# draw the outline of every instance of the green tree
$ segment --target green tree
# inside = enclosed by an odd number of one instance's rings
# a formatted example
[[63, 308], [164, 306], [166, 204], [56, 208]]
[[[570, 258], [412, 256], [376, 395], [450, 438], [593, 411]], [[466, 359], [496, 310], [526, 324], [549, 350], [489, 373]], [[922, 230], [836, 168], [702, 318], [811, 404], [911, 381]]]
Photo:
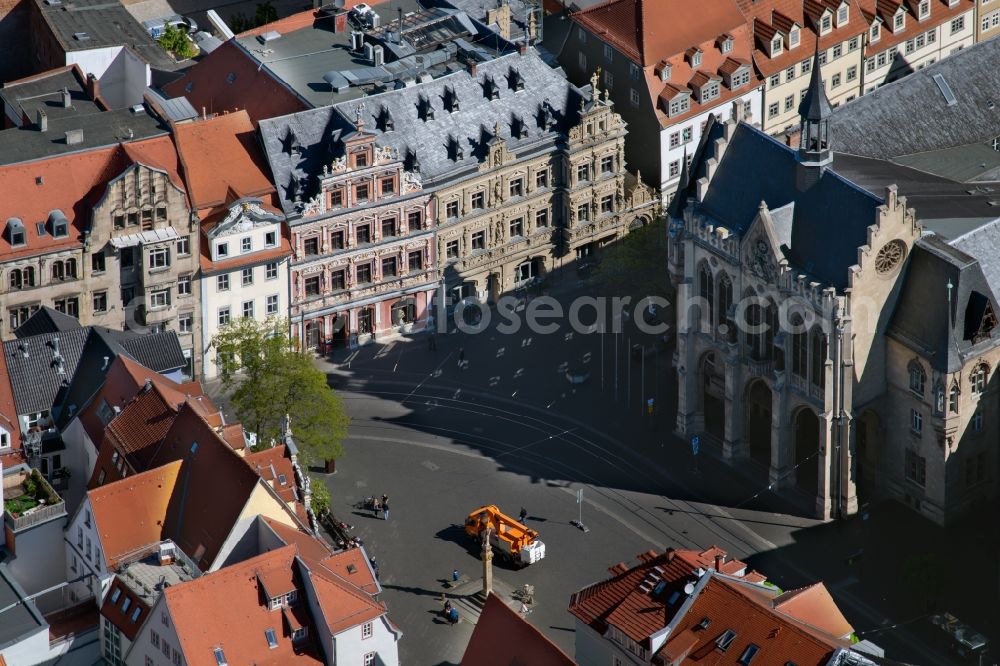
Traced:
[[649, 224], [633, 231], [616, 245], [608, 250], [602, 259], [596, 274], [595, 287], [600, 294], [606, 296], [631, 296], [633, 305], [648, 296], [670, 297], [666, 268], [667, 264], [666, 222], [663, 217]]
[[171, 25], [167, 25], [164, 30], [159, 39], [159, 44], [167, 51], [173, 54], [179, 59], [185, 59], [194, 56], [196, 52], [194, 45], [185, 32]]
[[259, 322], [246, 318], [233, 321], [219, 332], [213, 340], [219, 364], [220, 377], [224, 389], [231, 394], [231, 401], [238, 417], [247, 429], [256, 433], [262, 445], [281, 438], [283, 421], [286, 415], [290, 418], [293, 435], [306, 464], [335, 459], [342, 454], [341, 442], [346, 437], [349, 421], [339, 396], [328, 386], [325, 374], [316, 368], [309, 358], [293, 350], [287, 334], [288, 321], [280, 319]]
[[331, 502], [331, 497], [328, 489], [322, 481], [314, 479], [311, 485], [311, 507], [315, 515], [319, 517], [330, 508]]
[[278, 19], [277, 11], [269, 0], [264, 0], [266, 1], [256, 5], [255, 22], [257, 27], [270, 23]]

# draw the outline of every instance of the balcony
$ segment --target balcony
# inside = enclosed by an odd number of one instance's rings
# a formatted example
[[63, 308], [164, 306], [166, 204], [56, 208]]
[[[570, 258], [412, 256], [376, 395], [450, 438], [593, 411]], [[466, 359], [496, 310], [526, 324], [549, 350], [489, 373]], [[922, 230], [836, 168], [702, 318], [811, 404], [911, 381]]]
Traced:
[[748, 369], [748, 375], [755, 377], [768, 377], [772, 375], [773, 371], [774, 363], [772, 359], [760, 360], [749, 358], [746, 361]]
[[398, 291], [423, 284], [432, 282], [434, 278], [430, 269], [398, 276], [375, 283], [368, 283], [357, 285], [344, 289], [304, 297], [292, 305], [292, 315], [298, 315], [304, 312], [310, 312], [329, 307], [344, 305], [360, 300]]
[[6, 525], [15, 532], [60, 516], [64, 516], [66, 512], [65, 503], [52, 487], [37, 470], [29, 471], [22, 469], [3, 476], [4, 516]]

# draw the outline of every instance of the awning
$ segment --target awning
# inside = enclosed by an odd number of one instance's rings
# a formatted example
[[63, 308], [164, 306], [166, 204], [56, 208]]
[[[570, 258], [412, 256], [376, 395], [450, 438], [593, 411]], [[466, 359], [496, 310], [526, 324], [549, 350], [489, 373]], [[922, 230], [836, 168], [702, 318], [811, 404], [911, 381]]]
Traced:
[[151, 230], [139, 233], [113, 237], [111, 241], [112, 246], [116, 248], [130, 247], [139, 245], [143, 245], [178, 239], [179, 237], [175, 229], [171, 227], [166, 228]]

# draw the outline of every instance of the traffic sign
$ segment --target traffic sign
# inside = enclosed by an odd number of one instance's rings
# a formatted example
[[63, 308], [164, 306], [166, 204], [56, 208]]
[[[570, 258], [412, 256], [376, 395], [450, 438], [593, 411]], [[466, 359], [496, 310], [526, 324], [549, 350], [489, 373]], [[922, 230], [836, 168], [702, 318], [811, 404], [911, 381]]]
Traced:
[[691, 446], [693, 455], [696, 456], [699, 454], [700, 441], [699, 437], [696, 435], [691, 437]]

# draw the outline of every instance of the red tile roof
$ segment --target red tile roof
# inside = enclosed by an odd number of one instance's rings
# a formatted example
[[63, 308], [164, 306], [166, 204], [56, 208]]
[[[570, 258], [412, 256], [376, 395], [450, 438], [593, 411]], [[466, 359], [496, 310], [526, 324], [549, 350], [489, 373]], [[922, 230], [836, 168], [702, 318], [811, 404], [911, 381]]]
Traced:
[[0, 353], [0, 427], [8, 431], [10, 438], [10, 446], [16, 450], [20, 450], [21, 446], [20, 427], [18, 423], [16, 407], [14, 402], [13, 391], [5, 358], [5, 354]]
[[164, 86], [164, 91], [171, 97], [185, 96], [195, 108], [211, 114], [244, 109], [255, 124], [261, 120], [294, 113], [309, 108], [291, 90], [272, 77], [267, 68], [259, 68], [259, 63], [249, 56], [235, 40], [230, 39], [191, 68], [180, 78]]
[[[121, 630], [130, 641], [134, 641], [142, 625], [149, 613], [150, 608], [136, 595], [130, 591], [128, 586], [116, 575], [112, 580], [100, 609], [100, 614]], [[123, 612], [121, 608], [125, 598], [130, 599], [127, 611]], [[133, 622], [132, 616], [136, 607], [140, 608], [140, 613]], [[118, 597], [113, 602], [114, 592], [118, 590]]]
[[[799, 666], [826, 666], [833, 652], [839, 647], [849, 647], [846, 643], [813, 633], [777, 613], [771, 611], [767, 603], [760, 601], [759, 585], [734, 580], [706, 573], [708, 577], [689, 609], [679, 618], [660, 654], [668, 654], [675, 659], [682, 655], [687, 656], [684, 660], [676, 663], [687, 665], [739, 666], [741, 658], [751, 645], [759, 648], [752, 662], [753, 666], [785, 666], [790, 660]], [[728, 630], [736, 633], [727, 649], [721, 650], [716, 642]], [[700, 626], [707, 618], [708, 622], [704, 630]]]
[[[704, 551], [669, 550], [659, 554], [652, 551], [638, 555], [640, 562], [631, 568], [622, 563], [610, 568], [613, 578], [584, 588], [572, 596], [569, 611], [602, 635], [610, 623], [638, 643], [648, 642], [648, 638], [666, 626], [677, 609], [676, 603], [669, 603], [673, 594], [682, 595], [686, 584], [697, 579], [697, 570], [715, 566], [715, 555], [725, 556], [725, 551], [714, 547]], [[729, 569], [735, 573], [746, 570], [746, 565], [736, 560], [730, 560]], [[723, 569], [727, 568], [723, 560]]]
[[[18, 218], [23, 222], [27, 243], [23, 246], [11, 247], [5, 234], [0, 237], [0, 262], [82, 246], [82, 233], [89, 226], [92, 207], [104, 193], [106, 184], [137, 162], [166, 172], [173, 183], [183, 190], [183, 184], [179, 176], [177, 154], [170, 137], [165, 135], [145, 140], [30, 162], [0, 166], [0, 192], [18, 192], [18, 197], [0, 198], [0, 225], [10, 218]], [[70, 234], [64, 238], [55, 238], [48, 233], [39, 236], [35, 223], [46, 221], [52, 211], [59, 209], [70, 223]]]
[[907, 41], [940, 25], [947, 23], [960, 14], [971, 11], [975, 8], [975, 0], [958, 0], [954, 6], [949, 6], [948, 0], [932, 0], [930, 16], [920, 22], [913, 11], [907, 12], [903, 29], [894, 32], [892, 17], [900, 5], [906, 7], [907, 3], [882, 0], [860, 0], [860, 4], [869, 19], [868, 28], [874, 16], [882, 18], [883, 22], [879, 41], [873, 42], [866, 40], [865, 56], [869, 57], [893, 46], [901, 45]]
[[[822, 585], [784, 594], [763, 582], [763, 577], [736, 560], [725, 561], [723, 550], [713, 547], [703, 551], [670, 551], [660, 554], [650, 552], [639, 555], [640, 563], [632, 568], [620, 563], [611, 568], [612, 578], [588, 587], [573, 595], [568, 611], [603, 636], [609, 625], [671, 664], [736, 666], [752, 644], [757, 650], [753, 666], [784, 666], [790, 659], [800, 666], [819, 666], [826, 663], [835, 649], [850, 647], [845, 638], [852, 630]], [[717, 641], [727, 630], [736, 634], [727, 649], [721, 649]], [[653, 635], [670, 628], [663, 646], [651, 643]], [[694, 598], [685, 610], [685, 600]], [[716, 566], [725, 573], [716, 573]]]
[[694, 4], [687, 0], [609, 0], [593, 7], [574, 13], [572, 18], [602, 38], [610, 42], [643, 66], [650, 66], [677, 54], [682, 54], [691, 47], [714, 42], [717, 37], [726, 33], [734, 34], [736, 28], [744, 25], [744, 19], [734, 0], [707, 0]]
[[[294, 546], [287, 546], [224, 568], [191, 581], [171, 586], [165, 590], [163, 596], [184, 654], [185, 663], [191, 666], [217, 666], [213, 649], [221, 647], [229, 664], [255, 664], [262, 666], [293, 664], [323, 664], [316, 646], [315, 624], [309, 616], [308, 604], [302, 591]], [[291, 615], [298, 623], [309, 627], [308, 638], [293, 646], [291, 632], [282, 609], [270, 610], [259, 584], [259, 578], [295, 579], [300, 590], [300, 601], [293, 607]], [[274, 629], [277, 646], [270, 649], [265, 631]]]
[[487, 599], [461, 662], [461, 666], [509, 666], [513, 664], [523, 664], [533, 666], [574, 666], [575, 662], [537, 629], [504, 603], [498, 596], [491, 594]]
[[271, 486], [285, 502], [291, 505], [299, 501], [293, 489], [297, 487], [296, 480], [291, 460], [285, 445], [281, 445], [264, 449], [257, 452], [245, 454], [244, 459], [259, 476]]
[[313, 570], [311, 578], [319, 602], [323, 609], [324, 617], [328, 629], [333, 636], [351, 628], [376, 619], [386, 614], [386, 607], [373, 599], [370, 595], [321, 568]]
[[88, 497], [106, 562], [110, 568], [114, 568], [123, 556], [154, 542], [162, 540], [164, 532], [164, 524], [171, 498], [181, 467], [181, 461], [176, 461], [162, 467], [87, 491]]
[[275, 188], [271, 181], [266, 163], [257, 141], [253, 124], [245, 109], [203, 120], [199, 119], [177, 124], [174, 129], [179, 154], [189, 188], [192, 205], [196, 209], [210, 211], [243, 197], [261, 197], [269, 200]]

